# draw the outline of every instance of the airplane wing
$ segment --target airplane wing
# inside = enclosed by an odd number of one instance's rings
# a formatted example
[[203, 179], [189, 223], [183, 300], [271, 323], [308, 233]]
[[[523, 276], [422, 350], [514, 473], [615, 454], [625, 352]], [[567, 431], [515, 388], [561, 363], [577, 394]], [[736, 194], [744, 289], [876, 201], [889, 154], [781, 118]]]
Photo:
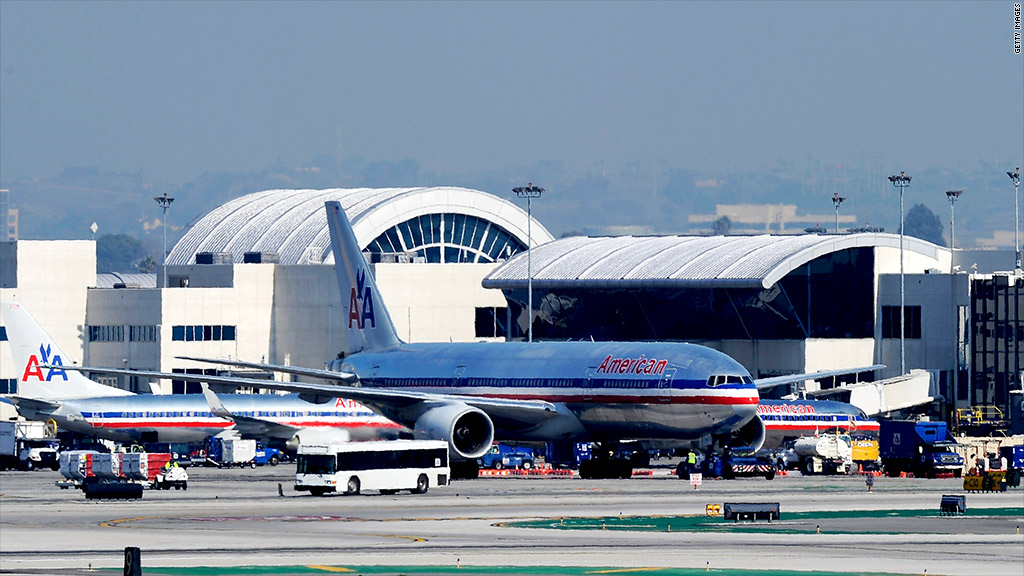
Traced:
[[879, 364], [865, 367], [841, 369], [802, 374], [786, 375], [753, 380], [759, 391], [782, 385], [789, 384], [828, 377], [873, 371], [885, 368], [885, 365]]
[[[454, 403], [462, 403], [486, 412], [497, 426], [509, 429], [525, 429], [542, 423], [558, 415], [558, 409], [554, 404], [540, 400], [523, 400], [427, 393], [404, 390], [393, 390], [334, 384], [320, 384], [301, 382], [288, 382], [232, 376], [220, 376], [78, 366], [64, 366], [69, 370], [141, 377], [180, 380], [237, 386], [280, 390], [299, 393], [306, 401], [323, 403], [339, 397], [355, 400], [390, 419], [398, 421], [410, 419], [408, 411], [419, 413], [438, 406]], [[339, 381], [359, 381], [355, 374], [326, 371], [319, 371], [337, 377]]]
[[212, 364], [216, 364], [272, 371], [309, 377], [320, 378], [330, 381], [336, 381], [354, 385], [358, 380], [358, 375], [322, 369], [314, 369], [294, 366], [257, 363], [234, 360], [185, 356], [176, 356], [180, 359]]
[[18, 409], [25, 408], [33, 412], [42, 413], [49, 413], [58, 410], [61, 406], [61, 402], [37, 399], [33, 399], [19, 396], [10, 396], [5, 399], [13, 403]]

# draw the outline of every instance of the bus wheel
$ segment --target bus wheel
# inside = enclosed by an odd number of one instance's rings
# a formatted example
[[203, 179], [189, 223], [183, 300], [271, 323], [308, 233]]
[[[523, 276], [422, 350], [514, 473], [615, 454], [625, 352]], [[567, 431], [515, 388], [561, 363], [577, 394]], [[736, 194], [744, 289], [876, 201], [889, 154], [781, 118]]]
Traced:
[[418, 494], [422, 494], [427, 492], [429, 487], [429, 482], [427, 476], [421, 473], [417, 481], [417, 485], [414, 492]]
[[358, 477], [354, 476], [348, 480], [346, 493], [356, 495], [360, 493], [360, 481]]

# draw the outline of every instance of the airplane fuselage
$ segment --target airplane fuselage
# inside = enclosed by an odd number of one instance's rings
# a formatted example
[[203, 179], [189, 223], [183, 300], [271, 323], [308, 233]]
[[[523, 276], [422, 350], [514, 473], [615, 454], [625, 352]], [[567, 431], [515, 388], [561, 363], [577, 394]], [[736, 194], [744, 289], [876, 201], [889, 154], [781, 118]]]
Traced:
[[867, 417], [863, 411], [853, 405], [842, 402], [826, 400], [778, 400], [762, 399], [757, 409], [757, 413], [764, 423], [766, 430], [764, 448], [774, 448], [788, 440], [836, 430], [850, 434], [877, 437], [880, 423]]
[[[169, 442], [198, 442], [231, 428], [234, 422], [212, 414], [208, 403], [202, 395], [140, 395], [60, 400], [60, 407], [54, 411], [40, 411], [31, 419], [56, 421], [59, 429], [120, 441]], [[380, 430], [401, 428], [354, 401], [336, 399], [324, 404], [314, 404], [300, 399], [297, 394], [277, 395], [228, 394], [218, 396], [232, 414], [260, 419], [298, 429], [343, 429], [349, 431], [366, 428]]]
[[630, 343], [544, 342], [518, 343], [407, 344], [358, 353], [333, 363], [331, 368], [359, 374], [361, 387], [486, 398], [545, 401], [559, 406], [559, 416], [539, 425], [528, 427], [495, 419], [497, 440], [619, 440], [624, 439], [693, 440], [707, 434], [732, 432], [754, 417], [758, 401], [757, 390], [745, 368], [729, 356], [707, 347], [681, 343]]

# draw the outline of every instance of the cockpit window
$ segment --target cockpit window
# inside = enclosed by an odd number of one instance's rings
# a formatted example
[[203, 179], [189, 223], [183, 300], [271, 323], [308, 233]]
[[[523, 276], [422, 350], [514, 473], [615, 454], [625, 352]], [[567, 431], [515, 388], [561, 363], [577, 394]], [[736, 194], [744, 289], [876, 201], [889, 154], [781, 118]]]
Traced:
[[727, 384], [751, 384], [752, 380], [749, 376], [731, 375], [713, 375], [709, 377], [706, 385], [709, 387], [715, 387]]

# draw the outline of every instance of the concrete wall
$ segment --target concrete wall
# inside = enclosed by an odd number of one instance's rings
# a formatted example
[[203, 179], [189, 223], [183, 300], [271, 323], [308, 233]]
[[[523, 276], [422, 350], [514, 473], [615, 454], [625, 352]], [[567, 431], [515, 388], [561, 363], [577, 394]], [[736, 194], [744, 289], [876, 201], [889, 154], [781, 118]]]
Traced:
[[[17, 268], [12, 278], [8, 268], [6, 285], [0, 289], [0, 301], [9, 302], [16, 301], [25, 306], [41, 326], [46, 330], [65, 353], [64, 361], [82, 363], [84, 354], [87, 296], [87, 288], [95, 286], [96, 278], [95, 241], [23, 241], [5, 243], [3, 255], [6, 262], [1, 267], [7, 269], [12, 256]], [[7, 342], [0, 344], [0, 379], [19, 379], [24, 366], [15, 366]]]

